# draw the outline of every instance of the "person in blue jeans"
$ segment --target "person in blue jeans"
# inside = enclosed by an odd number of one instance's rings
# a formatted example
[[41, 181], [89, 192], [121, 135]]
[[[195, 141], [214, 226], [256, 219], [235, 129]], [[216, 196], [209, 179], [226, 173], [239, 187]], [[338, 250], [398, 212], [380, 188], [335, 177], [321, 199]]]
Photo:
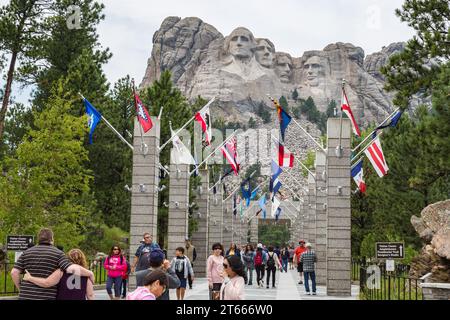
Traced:
[[315, 253], [316, 252], [312, 251], [312, 247], [310, 243], [306, 243], [306, 250], [305, 252], [301, 254], [300, 260], [303, 265], [304, 280], [306, 295], [310, 295], [309, 279], [311, 279], [312, 285], [312, 295], [316, 295], [316, 291], [315, 270], [315, 263], [317, 262], [317, 258]]
[[288, 265], [289, 259], [289, 251], [287, 247], [286, 246], [283, 250], [282, 248], [281, 254], [282, 270], [284, 270], [284, 272], [287, 272]]

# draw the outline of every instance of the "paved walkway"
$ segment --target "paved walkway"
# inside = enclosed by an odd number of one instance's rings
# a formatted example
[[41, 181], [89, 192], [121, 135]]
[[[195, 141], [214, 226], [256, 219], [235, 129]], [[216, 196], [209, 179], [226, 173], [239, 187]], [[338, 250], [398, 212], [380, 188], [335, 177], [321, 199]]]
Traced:
[[[256, 286], [256, 273], [253, 274], [253, 285], [245, 287], [246, 300], [358, 300], [359, 287], [355, 285], [352, 285], [352, 297], [334, 297], [326, 295], [326, 286], [317, 286], [317, 295], [315, 296], [306, 295], [305, 292], [304, 285], [298, 285], [299, 278], [296, 270], [288, 270], [288, 273], [276, 271], [276, 288], [260, 288]], [[192, 290], [188, 289], [186, 291], [185, 300], [208, 300], [209, 296], [207, 282], [206, 278], [196, 278]], [[106, 293], [106, 290], [98, 290], [94, 293], [96, 294], [96, 299], [103, 300], [109, 299]], [[170, 290], [170, 297], [172, 300], [176, 300], [176, 295], [175, 290]]]

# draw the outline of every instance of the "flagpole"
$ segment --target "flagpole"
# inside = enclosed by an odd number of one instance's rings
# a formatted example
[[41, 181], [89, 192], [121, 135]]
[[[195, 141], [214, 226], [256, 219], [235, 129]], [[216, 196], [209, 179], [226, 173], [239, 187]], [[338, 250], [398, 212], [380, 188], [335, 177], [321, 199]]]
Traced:
[[[190, 119], [179, 129], [178, 130], [175, 134], [176, 135], [184, 129], [195, 119], [195, 115]], [[165, 143], [159, 147], [159, 151], [161, 151], [166, 145], [172, 141], [173, 137], [173, 136], [168, 140]], [[200, 111], [204, 109], [210, 105], [214, 102], [215, 98], [214, 96]]]
[[[198, 165], [195, 166], [198, 167], [199, 167], [203, 164], [224, 145], [233, 137], [236, 135], [237, 131], [234, 131], [231, 135], [212, 152]], [[190, 176], [196, 169], [195, 169], [190, 172], [189, 173]]]
[[300, 196], [289, 187], [287, 185], [283, 184], [282, 187], [284, 187], [288, 189], [290, 191], [296, 196], [299, 198], [299, 201], [304, 202], [303, 198]]
[[[307, 171], [314, 179], [315, 181], [315, 176], [301, 161], [296, 158], [298, 157], [294, 157], [297, 162], [305, 169], [307, 170]], [[271, 137], [276, 141], [274, 142], [280, 143], [280, 142], [277, 138], [272, 135], [274, 134], [271, 134]]]
[[[376, 129], [375, 129], [360, 143], [354, 148], [352, 149], [352, 153], [353, 152], [359, 148], [363, 143], [368, 140], [375, 131], [376, 133]], [[396, 114], [400, 109], [401, 108], [397, 108], [394, 112], [389, 115], [386, 119], [377, 126], [378, 127], [382, 126], [385, 123], [390, 119], [392, 118], [392, 116]]]
[[[338, 149], [337, 147], [338, 153], [337, 155], [339, 158], [342, 157], [342, 148], [341, 144], [342, 136], [342, 122], [343, 118], [342, 101], [342, 97], [341, 100], [341, 106], [340, 121], [340, 125], [339, 140]], [[345, 95], [344, 91], [345, 89], [345, 79], [342, 79], [342, 95], [346, 96]]]
[[[139, 127], [141, 139], [141, 150], [144, 154], [145, 156], [146, 152], [144, 152], [146, 144], [144, 143], [144, 139], [143, 135], [142, 126], [140, 125]], [[133, 97], [135, 110], [136, 110], [136, 90], [135, 86], [134, 77], [131, 81], [133, 93]]]
[[[101, 115], [101, 119], [103, 119], [107, 125], [120, 139], [121, 140], [132, 150], [134, 150], [134, 147], [118, 132], [107, 120], [103, 115]], [[83, 100], [87, 100], [80, 92], [78, 93], [82, 98]]]
[[[371, 145], [370, 143], [364, 147], [359, 153], [358, 151], [358, 154], [351, 158], [351, 162], [355, 159], [366, 150], [369, 149], [367, 148]], [[378, 137], [382, 135], [383, 131], [382, 131], [376, 136]]]
[[[245, 213], [252, 208], [253, 208], [253, 206], [259, 201], [254, 201], [251, 206], [246, 209], [243, 214], [243, 216], [247, 215]], [[266, 179], [255, 188], [254, 189], [252, 192], [253, 192], [257, 189], [262, 185], [267, 182], [267, 181], [269, 177], [266, 178]]]
[[[291, 117], [291, 120], [307, 135], [319, 148], [322, 152], [326, 153], [325, 149], [323, 149], [323, 148], [309, 133], [296, 121], [294, 117]], [[272, 102], [276, 102], [275, 101], [268, 93], [267, 95]]]

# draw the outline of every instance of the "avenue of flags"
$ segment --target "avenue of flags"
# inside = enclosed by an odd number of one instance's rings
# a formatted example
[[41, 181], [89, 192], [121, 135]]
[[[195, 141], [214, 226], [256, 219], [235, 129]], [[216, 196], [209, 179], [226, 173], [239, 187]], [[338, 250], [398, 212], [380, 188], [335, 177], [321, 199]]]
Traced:
[[[262, 213], [262, 217], [266, 219], [266, 202], [271, 200], [271, 216], [277, 221], [281, 214], [280, 203], [286, 198], [277, 196], [282, 185], [279, 177], [285, 168], [293, 168], [295, 157], [293, 152], [289, 151], [285, 144], [286, 130], [292, 121], [298, 124], [282, 107], [275, 99], [270, 97], [276, 109], [277, 117], [279, 123], [280, 139], [276, 141], [274, 153], [274, 157], [271, 161], [271, 170], [269, 186], [270, 198], [266, 198], [265, 192], [258, 198], [257, 203], [259, 207], [256, 216]], [[177, 133], [184, 129], [193, 119], [200, 125], [202, 133], [202, 141], [204, 146], [212, 146], [212, 120], [209, 106], [214, 101], [214, 97], [184, 125], [176, 132], [170, 127], [171, 138], [160, 149], [164, 147], [167, 143], [172, 142], [173, 161], [177, 164], [194, 165], [196, 170], [199, 166], [196, 155], [194, 143], [194, 154], [191, 153], [190, 146], [186, 146]], [[402, 114], [401, 110], [397, 110], [378, 126], [374, 130], [356, 149], [368, 139], [369, 143], [358, 153], [367, 157], [379, 177], [384, 177], [389, 170], [380, 140], [381, 131], [386, 128], [396, 126]], [[220, 176], [220, 184], [224, 178], [232, 173], [238, 177], [241, 167], [237, 150], [237, 137], [233, 136], [217, 147], [216, 151], [220, 151], [230, 166], [229, 171]], [[249, 208], [251, 200], [256, 199], [261, 188], [259, 186], [252, 190], [249, 177], [240, 183], [241, 196], [235, 193], [233, 197], [233, 215], [237, 216], [238, 209], [242, 219], [245, 207]], [[147, 109], [136, 92], [133, 84], [133, 94], [136, 117], [143, 132], [147, 133], [153, 126], [152, 120]], [[83, 101], [88, 118], [89, 136], [89, 143], [93, 144], [93, 134], [99, 122], [103, 120], [113, 129], [107, 121], [101, 114], [84, 96]], [[367, 188], [364, 178], [363, 163], [363, 157], [356, 160], [357, 156], [352, 158], [351, 176], [361, 193], [365, 193]], [[343, 85], [342, 89], [341, 110], [351, 121], [353, 133], [360, 138], [361, 132], [356, 121]], [[217, 188], [214, 186], [214, 194]]]

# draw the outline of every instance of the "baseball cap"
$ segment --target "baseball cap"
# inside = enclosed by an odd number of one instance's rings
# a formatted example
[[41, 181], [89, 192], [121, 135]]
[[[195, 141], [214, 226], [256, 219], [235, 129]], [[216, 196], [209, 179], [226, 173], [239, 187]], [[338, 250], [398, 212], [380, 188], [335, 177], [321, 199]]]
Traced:
[[299, 244], [303, 243], [304, 245], [305, 243], [305, 239], [304, 241], [303, 239], [299, 241]]
[[258, 243], [257, 246], [257, 248], [263, 248], [263, 247], [262, 243]]
[[160, 249], [154, 249], [150, 254], [150, 262], [156, 264], [161, 263], [164, 261], [165, 257], [164, 252]]
[[312, 247], [311, 243], [306, 243], [306, 245], [304, 246], [308, 247]]

